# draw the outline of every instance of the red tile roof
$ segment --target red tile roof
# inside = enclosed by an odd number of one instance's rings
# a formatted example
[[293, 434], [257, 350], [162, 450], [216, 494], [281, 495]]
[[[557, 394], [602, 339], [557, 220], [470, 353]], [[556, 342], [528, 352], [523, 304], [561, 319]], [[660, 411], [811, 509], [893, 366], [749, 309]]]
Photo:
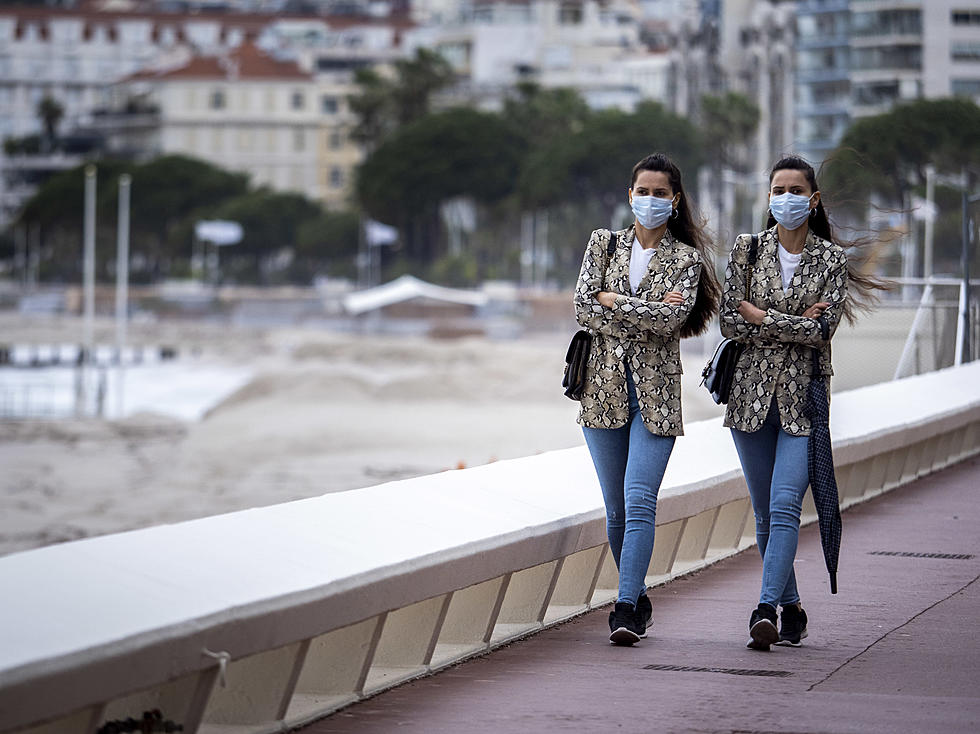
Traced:
[[311, 80], [312, 75], [302, 70], [295, 62], [277, 59], [264, 53], [249, 42], [245, 42], [225, 56], [196, 56], [182, 66], [163, 70], [143, 70], [132, 75], [123, 80], [198, 79], [223, 80], [229, 81], [263, 79], [296, 80]]

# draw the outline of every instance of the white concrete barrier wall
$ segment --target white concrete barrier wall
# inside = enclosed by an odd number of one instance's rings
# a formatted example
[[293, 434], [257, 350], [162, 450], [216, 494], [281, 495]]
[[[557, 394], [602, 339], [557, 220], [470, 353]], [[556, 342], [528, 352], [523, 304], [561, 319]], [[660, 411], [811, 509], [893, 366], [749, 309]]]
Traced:
[[[258, 509], [53, 546], [0, 558], [0, 732], [93, 733], [105, 723], [156, 709], [189, 732], [275, 732], [308, 721], [398, 683], [427, 673], [615, 599], [616, 571], [606, 543], [601, 498], [588, 452], [582, 447]], [[844, 506], [856, 503], [980, 451], [980, 363], [834, 395], [831, 413], [838, 478]], [[657, 536], [647, 582], [658, 584], [754, 545], [754, 521], [731, 438], [717, 419], [693, 424], [676, 444], [658, 501]], [[816, 519], [808, 498], [804, 520]], [[839, 581], [847, 589], [846, 566]]]

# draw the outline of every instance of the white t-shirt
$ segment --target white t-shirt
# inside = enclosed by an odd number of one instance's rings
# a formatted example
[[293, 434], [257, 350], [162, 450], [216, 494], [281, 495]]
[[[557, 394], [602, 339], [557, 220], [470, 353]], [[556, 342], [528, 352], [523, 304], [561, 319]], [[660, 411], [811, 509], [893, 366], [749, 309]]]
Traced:
[[802, 252], [797, 254], [791, 253], [784, 248], [781, 241], [778, 246], [778, 255], [782, 279], [782, 283], [784, 292], [789, 290], [793, 277], [802, 257]]
[[639, 284], [647, 271], [651, 260], [656, 248], [644, 248], [635, 237], [632, 246], [629, 273], [629, 278], [632, 294], [635, 295]]

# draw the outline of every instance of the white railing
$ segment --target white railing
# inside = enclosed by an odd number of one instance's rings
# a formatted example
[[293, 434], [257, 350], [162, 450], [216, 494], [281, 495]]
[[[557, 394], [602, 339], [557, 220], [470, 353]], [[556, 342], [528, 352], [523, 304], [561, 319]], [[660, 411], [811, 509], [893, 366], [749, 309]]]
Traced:
[[[589, 456], [583, 447], [263, 508], [48, 547], [0, 558], [0, 731], [93, 733], [104, 723], [156, 709], [189, 732], [279, 732], [406, 680], [424, 675], [615, 599], [616, 571], [605, 541], [604, 513]], [[854, 504], [980, 451], [980, 363], [834, 395], [832, 425], [843, 505]], [[717, 419], [693, 424], [677, 443], [658, 502], [657, 535], [648, 582], [656, 585], [753, 545], [754, 523], [731, 439]], [[839, 583], [846, 590], [849, 575], [843, 566]], [[808, 500], [804, 520], [816, 517]]]

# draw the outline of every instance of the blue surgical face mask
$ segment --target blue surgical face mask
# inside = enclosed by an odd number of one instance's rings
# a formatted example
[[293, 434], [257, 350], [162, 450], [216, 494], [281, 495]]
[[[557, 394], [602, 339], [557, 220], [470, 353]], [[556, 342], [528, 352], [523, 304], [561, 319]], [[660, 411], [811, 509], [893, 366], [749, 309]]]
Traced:
[[633, 196], [631, 203], [632, 210], [639, 224], [648, 229], [654, 229], [665, 223], [673, 211], [672, 200], [653, 196]]
[[795, 230], [805, 223], [810, 215], [810, 201], [813, 195], [809, 197], [790, 193], [786, 193], [770, 197], [770, 211], [775, 220], [787, 230]]

